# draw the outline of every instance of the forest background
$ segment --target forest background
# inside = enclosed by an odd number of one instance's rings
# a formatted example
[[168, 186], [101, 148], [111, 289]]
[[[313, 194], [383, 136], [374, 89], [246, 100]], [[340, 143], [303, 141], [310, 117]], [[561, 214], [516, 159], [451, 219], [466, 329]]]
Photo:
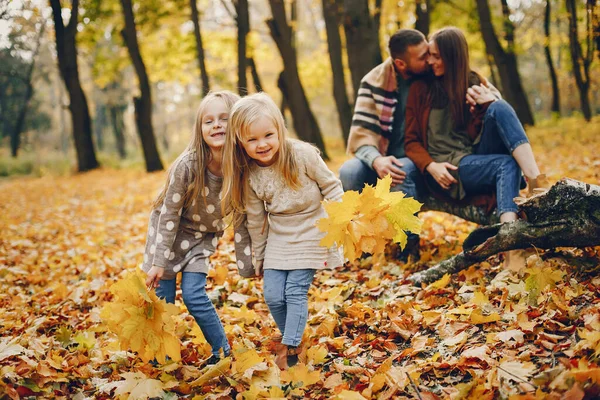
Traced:
[[284, 373], [274, 366], [272, 352], [276, 328], [263, 301], [261, 279], [241, 279], [236, 271], [230, 231], [221, 241], [206, 283], [234, 349], [233, 358], [216, 368], [203, 368], [210, 349], [180, 300], [173, 324], [182, 359], [152, 366], [122, 342], [108, 327], [123, 315], [101, 316], [102, 306], [116, 299], [117, 283], [140, 264], [152, 198], [164, 181], [164, 170], [189, 142], [196, 108], [207, 90], [228, 89], [242, 94], [265, 90], [283, 107], [291, 134], [318, 145], [335, 172], [346, 158], [345, 147], [358, 81], [387, 55], [387, 39], [400, 27], [417, 28], [427, 34], [447, 25], [459, 26], [467, 35], [473, 67], [491, 80], [515, 108], [529, 135], [540, 166], [554, 182], [566, 176], [597, 186], [600, 166], [600, 23], [596, 0], [405, 0], [96, 0], [0, 1], [0, 377], [0, 398], [191, 398], [195, 399], [320, 398], [585, 399], [600, 395], [600, 306], [600, 248], [532, 249], [523, 271], [504, 271], [499, 256], [420, 288], [405, 278], [456, 254], [475, 225], [445, 213], [422, 212], [421, 261], [402, 264], [385, 253], [318, 274], [310, 293], [310, 316], [298, 367]]

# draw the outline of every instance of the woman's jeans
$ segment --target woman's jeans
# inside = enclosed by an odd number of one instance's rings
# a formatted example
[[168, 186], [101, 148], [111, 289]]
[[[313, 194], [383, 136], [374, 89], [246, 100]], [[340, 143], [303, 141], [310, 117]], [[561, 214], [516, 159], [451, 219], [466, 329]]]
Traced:
[[[230, 354], [230, 348], [224, 330], [218, 315], [212, 303], [206, 293], [206, 274], [193, 272], [182, 272], [181, 287], [183, 300], [189, 312], [195, 319], [207, 341], [212, 346], [212, 354], [219, 357], [221, 348], [226, 356]], [[155, 289], [157, 296], [165, 299], [167, 303], [175, 303], [176, 279], [169, 280], [160, 280], [159, 287]]]
[[297, 347], [301, 342], [306, 325], [308, 316], [308, 291], [313, 280], [316, 270], [311, 269], [291, 270], [280, 270], [268, 269], [264, 271], [264, 293], [265, 301], [283, 337], [281, 342], [286, 345]]
[[516, 161], [511, 154], [519, 146], [529, 142], [526, 134], [513, 108], [505, 100], [497, 100], [491, 104], [486, 112], [483, 123], [483, 129], [480, 142], [475, 146], [473, 154], [466, 156], [460, 161], [458, 170], [461, 181], [467, 194], [484, 194], [496, 191], [498, 216], [508, 212], [517, 212], [518, 208], [512, 199], [518, 196], [521, 180], [521, 171]]

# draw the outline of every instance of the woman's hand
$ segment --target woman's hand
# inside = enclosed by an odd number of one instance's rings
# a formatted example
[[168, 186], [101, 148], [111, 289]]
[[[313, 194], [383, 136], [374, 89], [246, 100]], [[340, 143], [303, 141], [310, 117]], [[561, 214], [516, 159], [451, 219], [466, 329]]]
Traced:
[[163, 268], [156, 266], [152, 266], [150, 270], [147, 272], [146, 286], [149, 289], [159, 288], [160, 281], [164, 273], [164, 268]]
[[480, 105], [488, 102], [496, 100], [496, 97], [491, 90], [487, 87], [483, 85], [474, 85], [467, 89], [466, 99], [467, 103], [471, 105], [471, 107], [475, 107], [476, 105]]
[[441, 187], [445, 189], [449, 189], [452, 184], [457, 183], [457, 180], [452, 176], [448, 170], [457, 170], [457, 167], [447, 162], [440, 163], [432, 162], [426, 168], [427, 172], [432, 176]]
[[258, 277], [262, 275], [263, 273], [263, 266], [264, 260], [257, 260], [254, 265], [255, 273], [256, 276]]

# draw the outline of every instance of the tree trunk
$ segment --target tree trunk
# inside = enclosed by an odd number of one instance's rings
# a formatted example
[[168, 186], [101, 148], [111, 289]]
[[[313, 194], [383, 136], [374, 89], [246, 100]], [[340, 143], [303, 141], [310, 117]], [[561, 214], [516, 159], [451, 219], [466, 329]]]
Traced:
[[[491, 15], [488, 0], [476, 0], [480, 26], [487, 52], [492, 55], [497, 66], [504, 95], [506, 99], [514, 108], [521, 122], [525, 125], [534, 125], [534, 120], [518, 70], [518, 66], [517, 59], [510, 42], [508, 51], [503, 48], [495, 32], [491, 19]], [[514, 38], [513, 32], [515, 28], [509, 18], [505, 18], [504, 23], [506, 27], [506, 35], [508, 39]]]
[[416, 0], [416, 16], [415, 29], [421, 31], [426, 37], [429, 35], [430, 25], [430, 16], [431, 0]]
[[[591, 32], [586, 33], [588, 40], [588, 54], [584, 57], [578, 37], [577, 17], [575, 0], [566, 0], [566, 6], [569, 22], [569, 37], [570, 51], [573, 67], [573, 73], [578, 88], [581, 106], [584, 117], [587, 121], [591, 121], [591, 110], [589, 98], [590, 79], [589, 74], [589, 67], [591, 63], [591, 40], [590, 36]], [[588, 19], [590, 17], [588, 12]]]
[[262, 90], [262, 86], [259, 74], [258, 73], [255, 62], [252, 56], [247, 59], [247, 65], [248, 65], [250, 69], [253, 82], [256, 92], [261, 92]]
[[357, 96], [361, 80], [370, 70], [382, 62], [382, 58], [379, 44], [378, 25], [370, 13], [368, 0], [344, 0], [344, 13], [343, 22], [346, 39], [349, 66], [351, 74], [354, 97]]
[[584, 247], [600, 245], [600, 186], [585, 183], [566, 178], [558, 182], [545, 194], [533, 197], [520, 206], [528, 219], [476, 229], [468, 236], [463, 245], [463, 252], [425, 271], [413, 274], [408, 278], [416, 285], [432, 282], [439, 279], [445, 274], [453, 274], [502, 251], [531, 248], [548, 249], [559, 247]]
[[152, 101], [150, 85], [145, 66], [139, 50], [134, 17], [131, 0], [121, 0], [125, 22], [125, 27], [121, 32], [127, 47], [138, 78], [140, 88], [141, 96], [134, 98], [135, 114], [135, 120], [143, 150], [146, 164], [146, 170], [150, 172], [162, 170], [163, 166], [158, 153], [152, 122]]
[[205, 58], [200, 27], [199, 15], [197, 7], [197, 0], [190, 0], [191, 16], [194, 26], [194, 33], [196, 45], [199, 68], [200, 68], [202, 87], [202, 95], [206, 96], [210, 90], [210, 84], [208, 75], [205, 63]]
[[126, 152], [126, 148], [124, 132], [125, 127], [124, 126], [123, 116], [126, 106], [122, 105], [115, 105], [110, 107], [109, 111], [111, 120], [111, 123], [115, 137], [116, 148], [119, 155], [120, 159], [125, 159], [127, 155]]
[[27, 86], [23, 105], [17, 117], [16, 123], [12, 132], [10, 141], [11, 149], [11, 156], [16, 159], [20, 145], [20, 140], [21, 134], [24, 128], [26, 116], [29, 104], [34, 92], [32, 83], [33, 77], [33, 72], [35, 68], [35, 64], [41, 45], [41, 40], [44, 34], [45, 28], [46, 26], [44, 21], [36, 38], [36, 45], [32, 57], [30, 67], [24, 80]]
[[104, 147], [103, 133], [105, 128], [106, 122], [106, 106], [99, 101], [96, 101], [96, 109], [94, 123], [94, 130], [95, 142], [97, 146], [98, 150], [103, 151]]
[[99, 166], [95, 153], [92, 137], [92, 127], [87, 100], [79, 79], [77, 57], [76, 40], [79, 0], [73, 0], [70, 19], [68, 25], [64, 25], [62, 17], [62, 8], [59, 0], [50, 0], [55, 28], [57, 58], [60, 72], [69, 96], [69, 107], [71, 119], [79, 172], [95, 169]]
[[597, 6], [597, 0], [588, 0], [587, 3], [589, 9], [591, 9], [591, 17], [592, 23], [593, 39], [595, 42], [596, 51], [599, 62], [600, 60], [600, 17]]
[[327, 38], [330, 62], [332, 70], [333, 94], [336, 104], [340, 126], [345, 145], [347, 144], [352, 118], [352, 109], [348, 98], [342, 57], [342, 46], [339, 29], [340, 29], [340, 10], [338, 5], [335, 0], [323, 0], [322, 2]]
[[314, 144], [321, 150], [323, 158], [328, 159], [320, 129], [314, 115], [311, 110], [303, 87], [301, 83], [298, 71], [296, 53], [291, 43], [292, 33], [291, 29], [287, 22], [284, 4], [282, 0], [269, 0], [273, 18], [266, 21], [270, 29], [270, 33], [278, 48], [282, 58], [284, 66], [283, 78], [288, 94], [287, 100], [293, 117], [293, 124], [297, 135], [303, 140]]
[[560, 104], [558, 82], [557, 77], [552, 58], [551, 54], [550, 45], [550, 30], [551, 8], [551, 0], [547, 0], [546, 3], [544, 23], [545, 39], [545, 43], [544, 47], [545, 55], [550, 75], [552, 86], [552, 102], [551, 111], [556, 115], [560, 116]]
[[247, 61], [246, 50], [247, 36], [250, 31], [248, 5], [248, 0], [238, 0], [235, 2], [237, 17], [236, 17], [238, 32], [238, 91], [241, 96], [248, 94], [247, 83]]
[[494, 60], [492, 55], [490, 54], [486, 54], [486, 56], [490, 70], [490, 79], [491, 83], [495, 86], [502, 92], [501, 83], [498, 78], [497, 75]]

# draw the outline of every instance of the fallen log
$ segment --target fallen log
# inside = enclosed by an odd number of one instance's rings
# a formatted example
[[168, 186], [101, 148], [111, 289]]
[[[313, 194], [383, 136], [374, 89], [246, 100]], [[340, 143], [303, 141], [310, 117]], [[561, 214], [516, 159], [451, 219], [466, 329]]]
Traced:
[[463, 252], [428, 269], [411, 275], [407, 278], [416, 285], [433, 282], [448, 274], [453, 274], [500, 252], [535, 247], [541, 249], [549, 249], [557, 247], [586, 247], [600, 245], [600, 186], [565, 178], [555, 184], [548, 192], [532, 197], [520, 205], [520, 210], [527, 218], [513, 222], [497, 224], [476, 229], [467, 238], [463, 244]]

